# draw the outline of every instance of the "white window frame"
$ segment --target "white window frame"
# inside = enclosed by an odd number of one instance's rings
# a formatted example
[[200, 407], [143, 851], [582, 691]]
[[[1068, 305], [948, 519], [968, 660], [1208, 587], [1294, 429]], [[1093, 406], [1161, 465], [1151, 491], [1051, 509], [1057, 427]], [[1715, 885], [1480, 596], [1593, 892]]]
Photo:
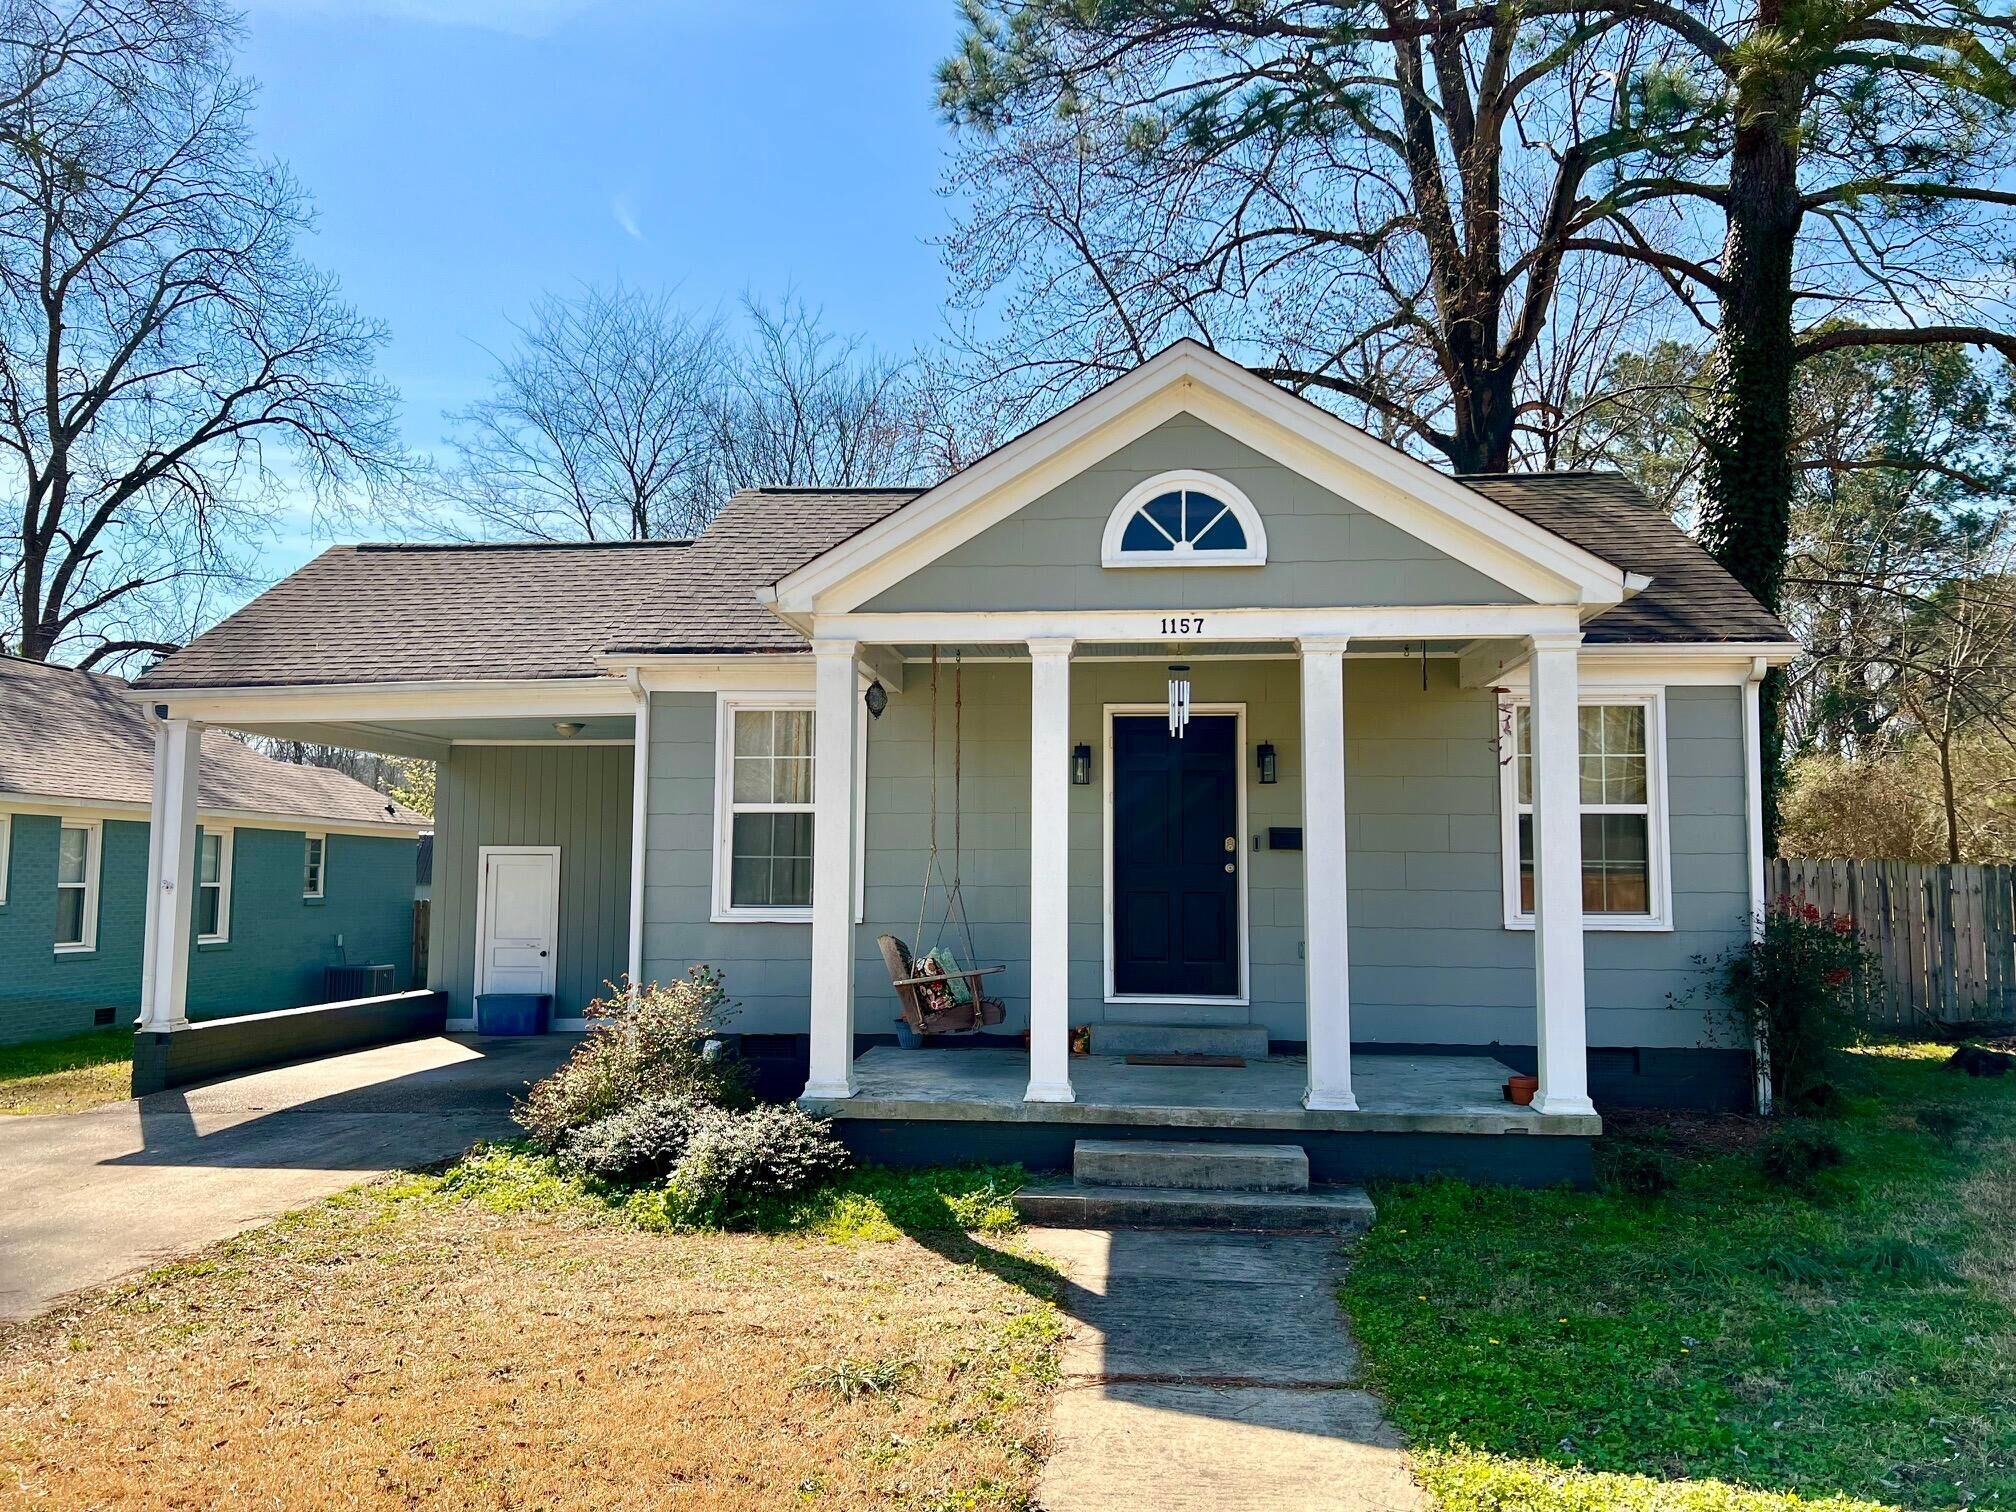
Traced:
[[[326, 877], [328, 857], [327, 834], [322, 832], [305, 832], [303, 838], [303, 900], [322, 900], [326, 894]], [[318, 847], [314, 864], [314, 886], [310, 887], [308, 881], [308, 848], [311, 844]]]
[[[1124, 495], [1109, 516], [1102, 539], [1101, 566], [1109, 568], [1158, 568], [1247, 567], [1266, 565], [1267, 557], [1266, 532], [1259, 513], [1245, 493], [1221, 477], [1188, 469], [1165, 472], [1148, 479]], [[1184, 489], [1207, 493], [1228, 507], [1244, 532], [1246, 544], [1242, 550], [1195, 550], [1186, 539], [1167, 551], [1124, 551], [1121, 545], [1128, 527], [1140, 509], [1159, 495]]]
[[[62, 830], [75, 829], [87, 835], [81, 939], [75, 942], [55, 942], [54, 951], [60, 955], [95, 953], [97, 940], [100, 870], [102, 854], [103, 825], [101, 820], [66, 819], [59, 821], [59, 879], [60, 875], [60, 839]], [[65, 884], [56, 882], [58, 893], [74, 884]]]
[[[731, 905], [732, 840], [733, 718], [737, 710], [807, 709], [814, 711], [816, 748], [816, 696], [812, 690], [720, 692], [716, 693], [714, 852], [710, 921], [717, 923], [790, 923], [810, 926], [812, 908], [735, 907]], [[865, 807], [869, 718], [864, 710], [856, 719], [855, 772], [853, 799], [855, 836], [854, 922], [859, 925], [865, 917]], [[812, 809], [816, 831], [816, 798]]]
[[219, 904], [216, 931], [206, 934], [199, 933], [196, 938], [198, 945], [228, 944], [230, 936], [232, 889], [232, 870], [235, 830], [229, 826], [201, 824], [199, 830], [195, 862], [195, 894], [192, 900], [192, 909], [200, 921], [201, 894], [206, 885], [201, 880], [202, 841], [212, 836], [217, 837], [219, 848], [218, 881], [214, 885], [219, 889]]
[[11, 864], [11, 847], [12, 815], [6, 812], [0, 812], [0, 906], [6, 906], [8, 895], [8, 886]]
[[[1578, 706], [1637, 705], [1644, 707], [1646, 725], [1649, 913], [1643, 915], [1583, 914], [1583, 928], [1589, 932], [1669, 932], [1673, 929], [1665, 707], [1664, 688], [1583, 685]], [[1520, 911], [1518, 821], [1522, 813], [1517, 794], [1516, 709], [1531, 706], [1529, 693], [1501, 695], [1499, 719], [1503, 746], [1500, 762], [1501, 851], [1504, 924], [1508, 930], [1533, 930], [1534, 915]], [[1640, 805], [1578, 805], [1578, 820], [1584, 813], [1639, 813]]]

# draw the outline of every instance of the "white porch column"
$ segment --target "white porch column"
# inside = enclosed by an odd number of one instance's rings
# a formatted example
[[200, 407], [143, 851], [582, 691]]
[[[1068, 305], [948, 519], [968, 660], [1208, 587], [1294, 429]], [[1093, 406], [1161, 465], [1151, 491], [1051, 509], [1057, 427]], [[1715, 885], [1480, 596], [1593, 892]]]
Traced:
[[1308, 1083], [1303, 1102], [1308, 1109], [1352, 1111], [1358, 1107], [1352, 1088], [1348, 944], [1343, 658], [1346, 642], [1343, 638], [1306, 638], [1300, 642], [1301, 690], [1302, 797], [1304, 834], [1305, 988]]
[[1069, 1072], [1069, 891], [1068, 862], [1070, 638], [1046, 638], [1027, 642], [1032, 664], [1031, 730], [1030, 935], [1030, 1077], [1024, 1100], [1065, 1104], [1074, 1101]]
[[857, 705], [856, 641], [815, 641], [814, 832], [810, 1006], [810, 1072], [805, 1097], [846, 1099], [856, 1092], [852, 1071], [855, 1036], [853, 935], [856, 810], [854, 801]]
[[1538, 1070], [1539, 1090], [1533, 1105], [1537, 1112], [1553, 1114], [1593, 1114], [1587, 1088], [1585, 970], [1583, 922], [1579, 750], [1578, 633], [1532, 637], [1531, 674], [1532, 777]]
[[644, 939], [650, 752], [650, 694], [634, 669], [631, 676], [635, 705], [633, 735], [633, 780], [631, 830], [631, 861], [627, 972], [630, 990], [634, 994], [644, 987]]
[[185, 719], [165, 719], [157, 724], [153, 800], [150, 813], [149, 864], [140, 1025], [142, 1031], [167, 1031], [187, 1026], [186, 1003], [195, 879], [202, 725]]

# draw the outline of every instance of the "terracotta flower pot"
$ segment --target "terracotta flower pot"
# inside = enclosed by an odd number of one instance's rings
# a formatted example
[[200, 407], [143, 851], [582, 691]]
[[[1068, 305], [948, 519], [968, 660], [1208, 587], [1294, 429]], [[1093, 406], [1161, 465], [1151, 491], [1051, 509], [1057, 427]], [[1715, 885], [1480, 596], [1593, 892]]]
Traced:
[[1539, 1083], [1537, 1077], [1514, 1074], [1504, 1084], [1503, 1094], [1506, 1100], [1515, 1105], [1526, 1106], [1531, 1104], [1537, 1092]]

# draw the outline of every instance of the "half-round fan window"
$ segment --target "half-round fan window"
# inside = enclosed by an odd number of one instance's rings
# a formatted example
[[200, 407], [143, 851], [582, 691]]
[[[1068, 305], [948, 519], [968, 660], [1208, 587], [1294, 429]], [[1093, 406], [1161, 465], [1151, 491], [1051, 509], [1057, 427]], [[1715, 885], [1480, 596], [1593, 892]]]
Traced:
[[1223, 480], [1199, 474], [1170, 473], [1146, 481], [1121, 500], [1109, 520], [1101, 559], [1106, 566], [1167, 566], [1258, 565], [1266, 561], [1264, 529], [1255, 510], [1244, 494]]

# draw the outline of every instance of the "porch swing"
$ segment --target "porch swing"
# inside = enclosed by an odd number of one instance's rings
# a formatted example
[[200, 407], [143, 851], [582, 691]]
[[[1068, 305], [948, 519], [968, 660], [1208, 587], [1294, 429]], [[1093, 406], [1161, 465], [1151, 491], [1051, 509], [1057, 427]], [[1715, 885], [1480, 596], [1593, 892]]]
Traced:
[[[982, 978], [1004, 971], [1004, 965], [979, 967], [961, 890], [963, 741], [963, 662], [954, 654], [953, 838], [951, 871], [948, 879], [941, 862], [938, 834], [938, 738], [940, 663], [939, 648], [933, 645], [931, 663], [931, 773], [928, 848], [913, 939], [922, 947], [934, 880], [944, 894], [944, 906], [929, 946], [914, 954], [909, 945], [894, 935], [881, 935], [878, 942], [900, 1004], [902, 1021], [920, 1037], [970, 1034], [1004, 1020], [1004, 1004], [983, 992]], [[964, 966], [951, 956], [943, 944], [955, 914], [965, 949]]]

